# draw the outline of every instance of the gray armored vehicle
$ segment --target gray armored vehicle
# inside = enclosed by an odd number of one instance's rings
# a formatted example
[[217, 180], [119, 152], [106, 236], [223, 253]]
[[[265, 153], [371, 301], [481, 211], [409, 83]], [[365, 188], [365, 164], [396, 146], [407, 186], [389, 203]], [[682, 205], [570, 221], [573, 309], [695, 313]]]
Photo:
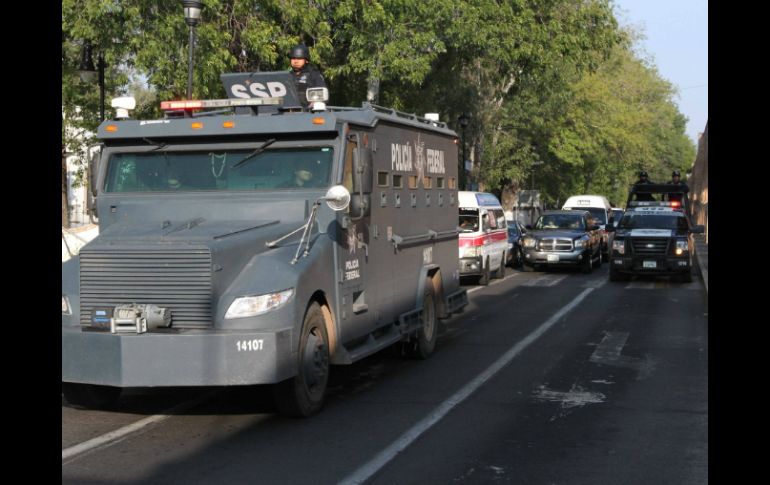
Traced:
[[[75, 407], [104, 407], [113, 403], [125, 387], [198, 386], [272, 384], [278, 409], [286, 415], [309, 416], [319, 411], [323, 402], [331, 364], [349, 364], [399, 341], [407, 354], [426, 359], [436, 345], [437, 321], [467, 305], [467, 294], [459, 286], [456, 134], [441, 122], [367, 104], [359, 108], [325, 108], [325, 89], [307, 91], [314, 110], [292, 108], [283, 98], [294, 96], [292, 83], [281, 84], [281, 73], [223, 74], [230, 99], [163, 103], [168, 117], [155, 120], [122, 119], [104, 122], [97, 131], [103, 146], [92, 180], [101, 234], [62, 267], [62, 392]], [[220, 112], [191, 114], [190, 108], [224, 107]]]

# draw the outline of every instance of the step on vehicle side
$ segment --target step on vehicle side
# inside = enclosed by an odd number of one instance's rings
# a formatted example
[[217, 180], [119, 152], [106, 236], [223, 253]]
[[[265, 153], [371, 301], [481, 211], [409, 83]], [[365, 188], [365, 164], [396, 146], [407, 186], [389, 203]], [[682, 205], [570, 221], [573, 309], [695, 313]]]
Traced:
[[[278, 411], [291, 416], [311, 416], [322, 408], [331, 364], [350, 364], [399, 341], [412, 356], [426, 358], [435, 348], [438, 320], [462, 309], [468, 303], [466, 291], [460, 288], [457, 258], [458, 210], [456, 135], [445, 123], [365, 103], [361, 108], [325, 108], [326, 89], [307, 90], [314, 103], [312, 111], [296, 107], [296, 93], [287, 73], [223, 74], [229, 100], [164, 102], [167, 118], [156, 120], [119, 119], [104, 122], [97, 131], [103, 144], [92, 187], [101, 230], [98, 236], [62, 266], [62, 392], [75, 407], [104, 407], [116, 402], [123, 387], [273, 385]], [[210, 113], [189, 111], [210, 106], [227, 110]], [[271, 93], [256, 93], [258, 85], [271, 87]]]

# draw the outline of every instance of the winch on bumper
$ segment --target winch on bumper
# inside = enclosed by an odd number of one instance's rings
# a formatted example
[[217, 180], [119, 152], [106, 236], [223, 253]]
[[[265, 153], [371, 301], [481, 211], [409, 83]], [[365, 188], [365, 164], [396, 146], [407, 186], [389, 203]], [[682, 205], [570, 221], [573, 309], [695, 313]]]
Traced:
[[62, 326], [62, 381], [123, 387], [246, 385], [276, 383], [295, 375], [296, 356], [291, 344], [291, 329], [264, 332], [240, 331], [189, 330], [176, 333], [113, 333], [84, 331], [78, 326]]

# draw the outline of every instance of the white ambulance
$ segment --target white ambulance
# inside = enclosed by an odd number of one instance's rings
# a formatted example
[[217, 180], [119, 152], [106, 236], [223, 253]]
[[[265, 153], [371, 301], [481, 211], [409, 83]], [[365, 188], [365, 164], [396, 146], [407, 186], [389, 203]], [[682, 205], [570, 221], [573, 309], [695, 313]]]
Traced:
[[481, 192], [458, 191], [459, 209], [459, 244], [460, 276], [478, 276], [480, 285], [488, 285], [491, 273], [497, 278], [502, 278], [505, 273], [506, 256], [509, 248], [506, 218], [502, 207], [498, 199], [493, 194]]

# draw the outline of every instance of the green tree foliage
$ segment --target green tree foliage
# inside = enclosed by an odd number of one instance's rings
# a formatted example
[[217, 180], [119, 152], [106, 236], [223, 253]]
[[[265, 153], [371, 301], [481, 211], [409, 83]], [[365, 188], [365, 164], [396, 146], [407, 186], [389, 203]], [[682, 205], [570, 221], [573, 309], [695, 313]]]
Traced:
[[[643, 166], [661, 181], [671, 168], [687, 168], [695, 152], [683, 133], [685, 120], [672, 102], [673, 88], [632, 53], [630, 37], [619, 29], [609, 0], [203, 0], [202, 20], [196, 28], [194, 98], [217, 98], [226, 96], [218, 77], [225, 72], [289, 69], [286, 53], [297, 41], [309, 45], [312, 61], [321, 68], [331, 90], [331, 105], [356, 106], [366, 100], [412, 113], [437, 112], [454, 127], [461, 112], [472, 119], [466, 131], [469, 155], [481, 169], [478, 176], [491, 188], [524, 186], [537, 162], [538, 186], [546, 191], [546, 199], [552, 202], [577, 192], [605, 193], [619, 200], [634, 171]], [[70, 129], [94, 131], [98, 123], [98, 86], [80, 81], [76, 71], [85, 41], [105, 56], [107, 99], [130, 92], [142, 96], [136, 116], [158, 117], [158, 100], [181, 99], [186, 95], [188, 35], [180, 0], [62, 0], [62, 92], [64, 124]]]

